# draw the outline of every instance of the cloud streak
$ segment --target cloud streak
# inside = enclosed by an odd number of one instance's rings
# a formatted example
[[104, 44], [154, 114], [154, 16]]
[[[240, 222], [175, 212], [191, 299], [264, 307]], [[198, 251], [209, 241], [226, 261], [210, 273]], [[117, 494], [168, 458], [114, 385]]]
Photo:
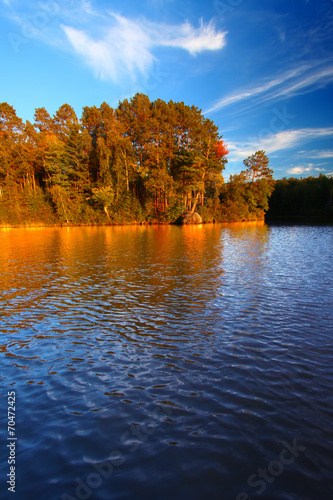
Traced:
[[[280, 151], [291, 149], [307, 143], [309, 141], [319, 139], [325, 139], [333, 136], [333, 127], [328, 127], [324, 128], [307, 128], [292, 130], [288, 130], [279, 132], [261, 140], [257, 139], [251, 139], [248, 141], [241, 143], [237, 143], [226, 140], [228, 144], [230, 153], [229, 156], [229, 162], [238, 162], [248, 157], [258, 150], [264, 150], [267, 154], [271, 154]], [[324, 157], [319, 155], [322, 153], [328, 153], [318, 151], [317, 158]]]
[[270, 153], [278, 151], [292, 148], [311, 140], [325, 138], [333, 136], [333, 127], [328, 127], [324, 128], [307, 128], [295, 130], [289, 130], [283, 131], [271, 136], [264, 139], [259, 142], [259, 147]]
[[326, 86], [333, 82], [333, 64], [330, 60], [328, 67], [326, 61], [312, 65], [304, 65], [290, 70], [286, 72], [281, 76], [259, 84], [257, 86], [246, 89], [242, 89], [235, 93], [222, 98], [210, 108], [204, 112], [207, 114], [212, 113], [231, 105], [242, 102], [253, 100], [257, 104], [269, 101], [273, 101], [279, 98], [288, 98], [295, 95], [307, 93]]
[[314, 150], [316, 151], [311, 151], [307, 156], [310, 158], [318, 158], [316, 159], [324, 158], [322, 159], [329, 158], [333, 158], [333, 150], [324, 150], [320, 151], [318, 150]]

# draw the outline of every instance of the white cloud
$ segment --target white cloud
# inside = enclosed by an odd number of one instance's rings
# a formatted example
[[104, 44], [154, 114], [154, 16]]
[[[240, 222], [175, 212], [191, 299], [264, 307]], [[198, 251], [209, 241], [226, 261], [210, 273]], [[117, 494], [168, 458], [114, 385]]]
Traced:
[[261, 103], [274, 100], [282, 97], [287, 98], [297, 94], [306, 93], [310, 92], [316, 89], [324, 87], [333, 82], [333, 65], [331, 59], [329, 62], [325, 61], [311, 65], [305, 65], [297, 67], [286, 72], [281, 76], [272, 79], [263, 83], [259, 83], [257, 86], [246, 89], [242, 89], [235, 93], [221, 99], [209, 109], [204, 113], [212, 113], [235, 103], [249, 100], [254, 98], [256, 103]]
[[67, 26], [62, 27], [77, 54], [84, 58], [85, 63], [93, 69], [97, 77], [105, 79], [117, 80], [124, 72], [134, 78], [137, 72], [144, 73], [151, 65], [154, 59], [150, 51], [150, 39], [142, 29], [124, 18], [117, 17], [118, 24], [108, 31], [107, 35], [103, 39], [95, 41], [94, 39], [83, 31]]
[[307, 155], [311, 158], [333, 158], [333, 150], [315, 150], [313, 151], [312, 151]]
[[306, 172], [310, 172], [312, 170], [312, 166], [308, 167], [301, 166], [297, 166], [292, 168], [288, 170], [287, 169], [287, 173], [291, 174], [298, 175], [302, 174]]
[[301, 93], [302, 90], [306, 93], [326, 86], [333, 81], [333, 66], [326, 68], [318, 68], [314, 73], [304, 76], [289, 83], [283, 88], [275, 92], [272, 96], [268, 96], [269, 99], [274, 99], [282, 96], [289, 97]]
[[[251, 138], [247, 141], [237, 143], [226, 140], [228, 144], [230, 153], [228, 159], [229, 162], [233, 162], [243, 160], [254, 153], [258, 150], [263, 150], [270, 155], [275, 152], [294, 148], [302, 144], [307, 144], [310, 140], [323, 139], [333, 136], [333, 127], [329, 127], [325, 128], [308, 128], [292, 130], [288, 130], [273, 134], [266, 138], [260, 140], [259, 138]], [[317, 158], [321, 157], [325, 156], [317, 156]]]
[[155, 33], [154, 37], [156, 45], [160, 45], [181, 48], [186, 50], [193, 55], [206, 50], [218, 50], [224, 47], [226, 43], [225, 38], [227, 32], [216, 31], [213, 23], [211, 22], [206, 25], [201, 21], [200, 27], [196, 29], [192, 25], [187, 22], [179, 26], [172, 26], [164, 25], [155, 26]]
[[303, 72], [302, 67], [297, 69], [293, 70], [286, 73], [282, 76], [264, 83], [252, 88], [240, 90], [239, 92], [233, 94], [223, 98], [211, 108], [204, 112], [206, 113], [213, 112], [235, 103], [258, 95], [263, 94], [273, 88], [283, 83], [287, 80], [296, 76]]
[[92, 68], [97, 76], [103, 79], [117, 80], [122, 76], [128, 75], [134, 80], [138, 74], [146, 76], [156, 58], [153, 54], [153, 48], [165, 46], [184, 49], [193, 55], [206, 50], [218, 50], [225, 46], [225, 32], [217, 31], [212, 22], [205, 25], [202, 21], [198, 29], [187, 23], [178, 26], [165, 24], [151, 23], [146, 20], [138, 21], [133, 21], [127, 18], [116, 14], [110, 13], [115, 23], [107, 28], [104, 27], [104, 37], [95, 37], [84, 30], [67, 25], [61, 26], [76, 53], [83, 58], [86, 64]]
[[287, 173], [294, 175], [299, 175], [304, 173], [315, 172], [325, 172], [325, 169], [321, 167], [318, 167], [311, 163], [307, 164], [309, 165], [301, 165], [293, 167], [287, 170]]
[[227, 140], [225, 141], [228, 145], [229, 152], [228, 159], [228, 163], [235, 162], [243, 161], [246, 158], [255, 153], [258, 149], [253, 144], [249, 143], [237, 143], [230, 141]]
[[[96, 76], [102, 79], [117, 81], [135, 81], [138, 76], [148, 79], [154, 62], [157, 61], [156, 49], [164, 47], [177, 48], [185, 51], [193, 56], [205, 51], [214, 51], [222, 49], [226, 43], [226, 32], [216, 29], [214, 22], [205, 23], [201, 20], [197, 28], [188, 22], [177, 25], [149, 21], [145, 18], [133, 19], [102, 9], [98, 9], [88, 0], [79, 0], [75, 2], [67, 2], [63, 5], [53, 2], [42, 4], [17, 5], [11, 14], [13, 20], [21, 26], [22, 32], [27, 38], [33, 38], [65, 51], [71, 50], [84, 61], [87, 66], [93, 70]], [[13, 0], [0, 0], [8, 4]]]
[[310, 140], [328, 137], [333, 135], [333, 128], [307, 128], [303, 129], [293, 130], [288, 130], [280, 132], [260, 141], [259, 142], [259, 148], [271, 153], [277, 151], [281, 150], [288, 149], [295, 147], [299, 144], [305, 143]]
[[80, 9], [81, 10], [88, 14], [96, 15], [96, 13], [92, 7], [90, 2], [87, 0], [81, 0]]

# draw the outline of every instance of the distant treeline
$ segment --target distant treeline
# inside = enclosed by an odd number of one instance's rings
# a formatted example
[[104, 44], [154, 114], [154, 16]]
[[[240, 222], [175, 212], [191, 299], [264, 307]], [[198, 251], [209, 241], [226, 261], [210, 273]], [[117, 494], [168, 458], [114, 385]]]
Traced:
[[275, 182], [274, 190], [269, 201], [269, 209], [267, 213], [267, 217], [301, 217], [324, 216], [333, 216], [333, 178], [320, 174], [319, 177], [311, 177], [299, 179], [291, 178], [288, 179], [284, 178]]
[[227, 162], [228, 150], [216, 125], [204, 116], [197, 107], [171, 101], [167, 103], [160, 99], [151, 102], [145, 94], [137, 94], [131, 99], [122, 101], [115, 110], [105, 103], [98, 107], [84, 107], [80, 120], [70, 105], [64, 103], [52, 118], [44, 107], [36, 109], [33, 123], [21, 121], [12, 106], [6, 103], [0, 104], [0, 224], [91, 224], [149, 222], [171, 223], [176, 221], [182, 214], [198, 212], [204, 221], [217, 221], [262, 218], [268, 207], [268, 200], [273, 188], [272, 170], [268, 168], [268, 157], [260, 150], [244, 161], [246, 168], [240, 175], [231, 176], [230, 183], [224, 184], [222, 173]]

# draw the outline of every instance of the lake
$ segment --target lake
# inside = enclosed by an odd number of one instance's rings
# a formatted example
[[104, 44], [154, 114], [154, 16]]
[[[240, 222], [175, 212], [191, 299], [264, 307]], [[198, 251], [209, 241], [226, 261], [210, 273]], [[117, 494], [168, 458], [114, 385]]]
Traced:
[[[225, 225], [173, 226], [22, 229], [0, 230], [1, 434], [1, 498], [16, 498], [20, 500], [188, 500], [247, 500], [254, 497], [264, 500], [332, 500], [333, 494], [333, 226], [307, 225], [273, 225], [242, 223]], [[8, 435], [8, 392], [15, 392], [15, 425], [15, 442]], [[15, 497], [4, 482], [10, 471], [8, 441], [15, 449]]]

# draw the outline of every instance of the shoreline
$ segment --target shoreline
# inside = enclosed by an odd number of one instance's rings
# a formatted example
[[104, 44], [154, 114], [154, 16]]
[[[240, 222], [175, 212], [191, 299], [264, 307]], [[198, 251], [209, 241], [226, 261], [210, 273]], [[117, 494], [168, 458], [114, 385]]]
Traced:
[[265, 219], [265, 223], [275, 223], [280, 224], [278, 223], [303, 224], [307, 224], [311, 223], [318, 224], [333, 224], [333, 215], [312, 215], [302, 216], [298, 215], [298, 216], [293, 215], [289, 216], [271, 216], [267, 215]]
[[38, 229], [57, 228], [104, 227], [149, 226], [197, 226], [213, 224], [228, 224], [243, 223], [268, 224], [316, 224], [333, 225], [333, 216], [328, 215], [326, 216], [269, 216], [258, 219], [245, 219], [218, 221], [215, 220], [198, 223], [186, 224], [177, 224], [173, 222], [164, 222], [152, 221], [121, 223], [79, 223], [75, 224], [69, 223], [55, 223], [51, 224], [41, 223], [11, 224], [0, 223], [0, 230], [21, 229]]
[[66, 228], [89, 227], [102, 227], [145, 226], [197, 226], [210, 224], [249, 223], [265, 223], [265, 217], [260, 219], [246, 219], [222, 221], [215, 221], [203, 222], [196, 224], [179, 224], [164, 222], [143, 222], [121, 223], [87, 223], [69, 224], [65, 223], [51, 224], [36, 223], [18, 224], [0, 224], [0, 229], [35, 229], [58, 228]]

